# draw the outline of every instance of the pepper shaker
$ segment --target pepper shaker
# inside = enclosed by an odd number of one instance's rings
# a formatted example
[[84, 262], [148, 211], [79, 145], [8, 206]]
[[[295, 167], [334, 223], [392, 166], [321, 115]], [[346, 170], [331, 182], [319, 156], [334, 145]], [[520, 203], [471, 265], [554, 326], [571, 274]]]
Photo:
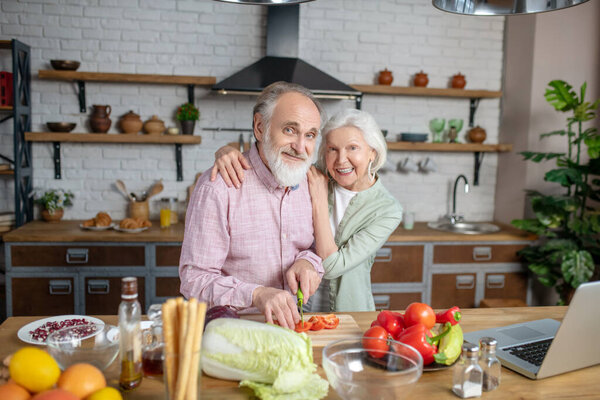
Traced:
[[482, 391], [490, 391], [495, 389], [500, 385], [501, 364], [496, 355], [497, 340], [491, 337], [484, 337], [480, 339], [480, 346], [481, 352], [479, 360], [479, 363], [483, 371]]
[[479, 353], [479, 346], [468, 342], [465, 342], [462, 347], [462, 352], [461, 357], [454, 370], [452, 391], [460, 398], [465, 398], [480, 397], [482, 393], [482, 384], [483, 372], [481, 367], [478, 363]]

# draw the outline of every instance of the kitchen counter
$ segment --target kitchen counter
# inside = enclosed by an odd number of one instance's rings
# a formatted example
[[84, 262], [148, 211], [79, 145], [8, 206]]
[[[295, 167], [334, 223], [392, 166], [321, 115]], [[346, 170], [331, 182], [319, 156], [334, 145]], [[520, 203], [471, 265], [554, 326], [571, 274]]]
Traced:
[[[483, 393], [482, 399], [544, 399], [597, 398], [600, 391], [600, 365], [540, 380], [532, 380], [502, 367], [501, 384], [497, 390]], [[532, 320], [547, 318], [562, 320], [568, 307], [520, 307], [522, 308], [464, 309], [461, 324], [465, 332]], [[458, 399], [450, 390], [452, 379], [452, 367], [446, 370], [424, 373], [410, 395], [411, 399]], [[202, 399], [248, 399], [250, 392], [246, 389], [237, 388], [237, 382], [225, 381], [202, 376]], [[0, 357], [2, 358], [22, 347], [24, 343], [17, 338], [16, 332], [22, 326], [41, 317], [12, 317], [0, 325], [0, 341], [3, 345], [0, 351]], [[164, 399], [162, 382], [145, 379], [137, 390], [124, 395], [125, 400], [149, 399]], [[353, 316], [362, 330], [366, 330], [376, 317], [376, 312], [361, 312], [359, 313], [347, 313]], [[106, 372], [109, 384], [114, 386], [118, 377], [118, 363], [114, 362]], [[318, 373], [325, 377], [321, 364], [321, 348], [314, 348], [314, 361], [319, 366]], [[117, 323], [117, 316], [98, 316], [111, 325]], [[340, 399], [331, 387], [327, 399]]]
[[[103, 231], [96, 231], [84, 230], [79, 227], [82, 221], [76, 220], [67, 220], [56, 223], [49, 223], [41, 221], [34, 221], [26, 224], [4, 235], [4, 242], [182, 242], [184, 233], [184, 221], [161, 230], [158, 221], [153, 221], [153, 226], [146, 231], [135, 234], [119, 232], [111, 229]], [[508, 225], [498, 223], [494, 223], [501, 227], [501, 231], [492, 234], [468, 235], [439, 231], [428, 228], [426, 222], [416, 222], [413, 230], [407, 230], [400, 226], [393, 232], [388, 241], [393, 242], [451, 242], [522, 241], [535, 240], [535, 236], [526, 232], [518, 230]]]

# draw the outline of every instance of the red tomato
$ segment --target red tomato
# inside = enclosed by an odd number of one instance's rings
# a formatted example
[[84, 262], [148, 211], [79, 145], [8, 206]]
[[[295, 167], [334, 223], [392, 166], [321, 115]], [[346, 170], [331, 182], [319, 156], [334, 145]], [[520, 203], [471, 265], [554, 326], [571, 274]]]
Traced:
[[388, 333], [383, 327], [379, 326], [375, 326], [367, 330], [363, 336], [362, 341], [363, 348], [367, 350], [368, 354], [374, 358], [382, 358], [389, 349], [388, 338]]
[[378, 314], [377, 319], [379, 323], [392, 337], [396, 337], [404, 328], [403, 321], [401, 320], [390, 311], [384, 310]]
[[370, 327], [378, 326], [382, 326], [381, 325], [377, 319], [375, 320], [371, 323]]
[[294, 330], [299, 333], [301, 332], [305, 332], [311, 329], [312, 324], [308, 321], [303, 321], [305, 322], [300, 321], [295, 325], [295, 329]]
[[427, 329], [431, 329], [435, 325], [436, 321], [436, 317], [434, 312], [432, 308], [428, 305], [423, 303], [411, 303], [407, 308], [404, 317], [404, 321], [406, 328], [419, 323], [423, 324]]
[[333, 314], [329, 314], [327, 315], [321, 316], [322, 319], [324, 323], [324, 328], [327, 329], [332, 329], [336, 328], [339, 324], [339, 318]]
[[326, 326], [325, 325], [321, 317], [319, 316], [314, 316], [309, 319], [309, 323], [311, 323], [311, 327], [310, 330], [315, 331], [317, 331], [322, 329]]

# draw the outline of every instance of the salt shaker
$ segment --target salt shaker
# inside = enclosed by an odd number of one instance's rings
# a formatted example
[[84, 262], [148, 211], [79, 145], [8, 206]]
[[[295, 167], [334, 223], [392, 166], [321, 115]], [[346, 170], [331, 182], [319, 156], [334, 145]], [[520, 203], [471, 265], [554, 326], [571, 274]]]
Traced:
[[501, 364], [496, 355], [497, 340], [491, 337], [484, 337], [480, 339], [480, 346], [481, 352], [479, 360], [479, 363], [483, 371], [483, 380], [482, 387], [483, 391], [490, 391], [495, 389], [500, 385], [501, 368]]
[[480, 397], [482, 394], [482, 384], [483, 372], [481, 367], [478, 363], [479, 353], [479, 346], [468, 342], [465, 342], [462, 346], [462, 352], [461, 357], [454, 370], [452, 391], [460, 398], [465, 398]]

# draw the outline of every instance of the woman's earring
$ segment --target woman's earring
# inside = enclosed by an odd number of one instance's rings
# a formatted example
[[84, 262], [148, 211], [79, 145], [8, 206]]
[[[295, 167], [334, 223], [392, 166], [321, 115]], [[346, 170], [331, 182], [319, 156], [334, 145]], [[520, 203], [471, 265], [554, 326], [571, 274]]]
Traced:
[[370, 161], [368, 165], [368, 173], [370, 181], [373, 181], [375, 178], [375, 172], [372, 172], [372, 167], [373, 161]]

